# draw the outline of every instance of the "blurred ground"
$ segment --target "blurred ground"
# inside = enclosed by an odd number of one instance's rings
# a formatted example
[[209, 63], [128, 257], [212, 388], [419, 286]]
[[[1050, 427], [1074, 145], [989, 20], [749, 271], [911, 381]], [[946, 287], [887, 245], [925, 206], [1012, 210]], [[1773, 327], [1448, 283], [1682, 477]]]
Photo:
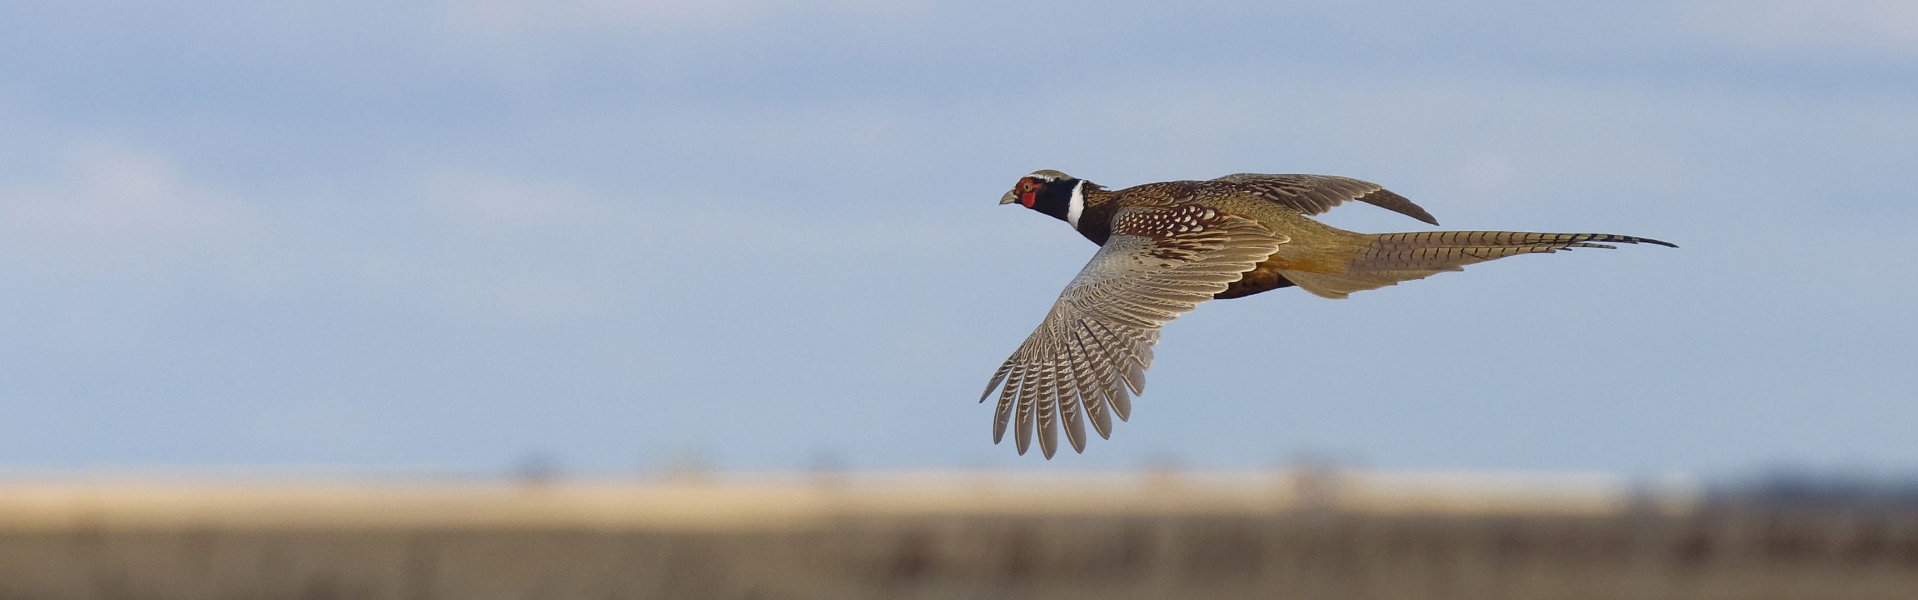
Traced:
[[689, 476], [637, 482], [306, 482], [259, 480], [48, 480], [0, 484], [0, 598], [505, 599], [726, 598], [1918, 598], [1918, 511], [1909, 503], [1771, 501], [1710, 495], [1677, 483], [1651, 488], [1600, 475], [1366, 473], [1302, 470], [1240, 473], [1010, 474], [978, 473]]

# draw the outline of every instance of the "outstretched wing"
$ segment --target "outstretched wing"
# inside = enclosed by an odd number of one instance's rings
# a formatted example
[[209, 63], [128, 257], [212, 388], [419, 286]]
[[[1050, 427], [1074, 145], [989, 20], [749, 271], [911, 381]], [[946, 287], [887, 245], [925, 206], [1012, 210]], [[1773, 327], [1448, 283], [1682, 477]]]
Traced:
[[1113, 234], [1063, 292], [1042, 324], [996, 372], [981, 398], [981, 403], [1004, 383], [995, 413], [994, 442], [1001, 441], [1008, 425], [1013, 425], [1018, 452], [1025, 453], [1036, 427], [1043, 453], [1049, 458], [1055, 453], [1057, 432], [1062, 426], [1075, 451], [1084, 452], [1084, 420], [1089, 417], [1100, 437], [1109, 437], [1113, 412], [1123, 421], [1130, 413], [1130, 393], [1142, 393], [1144, 370], [1149, 367], [1160, 327], [1216, 295], [1274, 253], [1289, 238], [1275, 234], [1256, 222], [1197, 205], [1174, 208], [1124, 209], [1114, 216]]
[[1431, 214], [1411, 201], [1376, 184], [1344, 177], [1300, 174], [1268, 174], [1240, 173], [1220, 177], [1213, 180], [1233, 184], [1242, 191], [1256, 195], [1309, 216], [1323, 213], [1347, 201], [1356, 200], [1391, 210], [1433, 225], [1439, 224]]

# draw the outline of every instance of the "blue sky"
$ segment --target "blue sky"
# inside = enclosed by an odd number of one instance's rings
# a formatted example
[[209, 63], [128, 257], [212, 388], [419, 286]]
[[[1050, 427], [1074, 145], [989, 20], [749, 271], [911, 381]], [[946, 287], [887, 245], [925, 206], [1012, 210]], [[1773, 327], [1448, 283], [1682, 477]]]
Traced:
[[[265, 468], [494, 472], [538, 454], [570, 472], [623, 474], [694, 456], [717, 466], [1120, 468], [1167, 461], [1214, 468], [1265, 466], [1310, 454], [1392, 469], [1562, 469], [1723, 474], [1781, 465], [1902, 472], [1918, 471], [1917, 317], [1918, 7], [1899, 1], [1093, 3], [718, 0], [405, 2], [27, 1], [0, 3], [0, 361], [0, 470]], [[1021, 174], [1055, 168], [1113, 187], [1247, 171], [1339, 174], [1379, 182], [1427, 206], [1448, 228], [1617, 232], [1683, 245], [1515, 258], [1334, 302], [1290, 290], [1208, 305], [1167, 328], [1147, 393], [1112, 439], [1048, 463], [989, 443], [991, 408], [972, 402], [994, 368], [1025, 337], [1094, 248], [1054, 220], [994, 203]], [[1417, 231], [1425, 225], [1363, 205], [1326, 215], [1333, 224], [1366, 231]]]

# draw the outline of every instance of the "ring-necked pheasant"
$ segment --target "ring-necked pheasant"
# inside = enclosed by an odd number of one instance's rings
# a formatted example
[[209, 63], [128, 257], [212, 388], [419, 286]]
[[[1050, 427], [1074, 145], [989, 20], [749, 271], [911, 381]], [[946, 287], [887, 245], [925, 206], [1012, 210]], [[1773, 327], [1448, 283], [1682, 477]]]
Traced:
[[1207, 300], [1235, 298], [1294, 285], [1320, 297], [1339, 299], [1353, 292], [1388, 286], [1503, 257], [1578, 248], [1613, 248], [1608, 243], [1675, 245], [1651, 239], [1619, 235], [1479, 231], [1367, 234], [1339, 230], [1308, 218], [1355, 199], [1437, 225], [1431, 214], [1407, 199], [1368, 182], [1335, 176], [1236, 174], [1211, 180], [1150, 183], [1113, 191], [1057, 171], [1043, 169], [1021, 179], [1000, 203], [1015, 203], [1062, 220], [1101, 248], [1062, 293], [1043, 323], [994, 374], [980, 402], [1002, 387], [995, 412], [994, 443], [1011, 427], [1019, 454], [1026, 453], [1035, 430], [1045, 457], [1054, 456], [1060, 428], [1076, 452], [1084, 452], [1086, 420], [1102, 438], [1110, 438], [1112, 414], [1127, 420], [1131, 394], [1141, 393], [1160, 327]]

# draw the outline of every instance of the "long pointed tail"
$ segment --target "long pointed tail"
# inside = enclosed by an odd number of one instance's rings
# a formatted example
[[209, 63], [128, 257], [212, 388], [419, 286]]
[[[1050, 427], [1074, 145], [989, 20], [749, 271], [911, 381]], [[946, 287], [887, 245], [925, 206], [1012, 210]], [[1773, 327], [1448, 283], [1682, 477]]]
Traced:
[[1423, 278], [1440, 272], [1461, 270], [1466, 265], [1522, 254], [1547, 253], [1578, 248], [1615, 248], [1612, 244], [1653, 244], [1676, 248], [1674, 244], [1652, 239], [1621, 235], [1582, 233], [1569, 234], [1483, 231], [1455, 231], [1367, 235], [1370, 243], [1359, 246], [1351, 260], [1341, 272], [1327, 273], [1286, 270], [1279, 273], [1291, 282], [1316, 295], [1329, 298], [1345, 298], [1349, 293], [1393, 285], [1399, 282]]

